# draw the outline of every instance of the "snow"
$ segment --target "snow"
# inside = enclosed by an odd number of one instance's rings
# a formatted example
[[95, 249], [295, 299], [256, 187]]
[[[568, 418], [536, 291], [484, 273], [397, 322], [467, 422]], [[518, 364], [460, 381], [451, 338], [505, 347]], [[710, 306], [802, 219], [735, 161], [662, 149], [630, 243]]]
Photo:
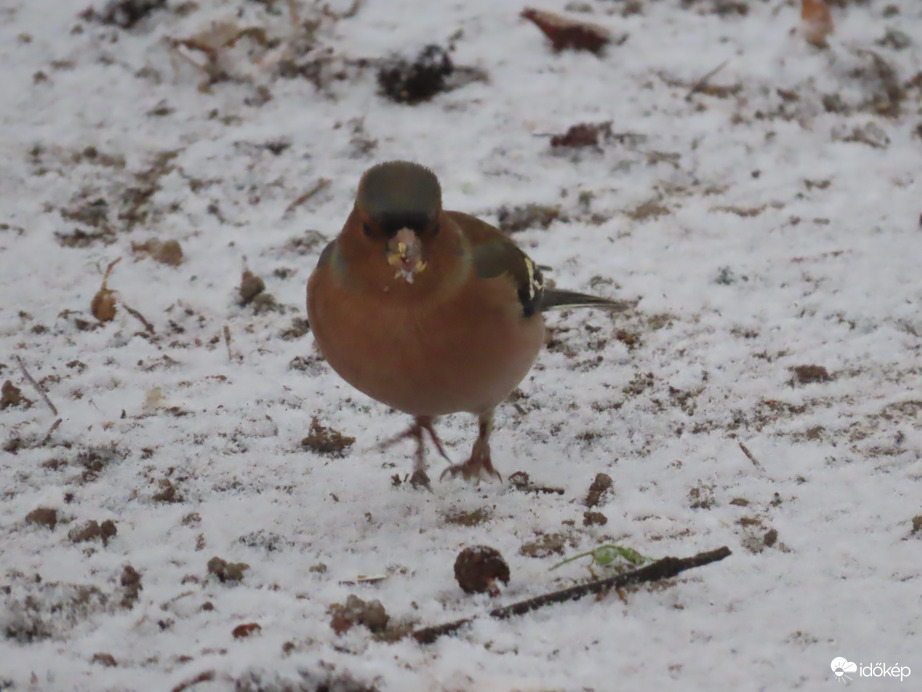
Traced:
[[[300, 19], [316, 29], [293, 33], [287, 2], [170, 1], [128, 30], [79, 17], [87, 1], [7, 1], [0, 10], [0, 154], [0, 376], [29, 400], [0, 410], [0, 690], [287, 690], [315, 688], [401, 690], [813, 689], [833, 682], [831, 659], [905, 666], [922, 675], [919, 632], [922, 451], [920, 93], [922, 10], [916, 0], [835, 4], [829, 48], [815, 49], [798, 33], [799, 2], [554, 2], [540, 7], [603, 25], [626, 40], [603, 53], [556, 52], [513, 3], [366, 0], [348, 17], [349, 3], [299, 4]], [[408, 419], [354, 391], [315, 357], [311, 334], [286, 334], [304, 314], [304, 286], [321, 248], [341, 228], [363, 169], [392, 157], [420, 161], [440, 175], [446, 206], [497, 221], [501, 207], [558, 205], [562, 218], [513, 236], [558, 285], [639, 302], [623, 315], [578, 310], [547, 317], [553, 341], [497, 420], [492, 452], [506, 483], [435, 482], [431, 493], [391, 482], [413, 468], [409, 442], [381, 452], [376, 445], [403, 429]], [[733, 556], [668, 582], [551, 607], [502, 622], [484, 616], [491, 609], [589, 578], [586, 559], [548, 572], [561, 559], [613, 541], [656, 559], [730, 546]], [[399, 52], [411, 57], [429, 42], [454, 45], [452, 60], [487, 75], [415, 106], [393, 103], [377, 91], [374, 60]], [[406, 637], [387, 644], [359, 624], [337, 636], [329, 610], [352, 594], [383, 603], [394, 625], [422, 627], [480, 614], [471, 626], [426, 647]], [[513, 575], [498, 597], [465, 594], [454, 581], [453, 562], [462, 547], [479, 543], [501, 551]], [[217, 52], [228, 78], [204, 88], [203, 53], [172, 44], [198, 35], [214, 21], [264, 29], [273, 45], [246, 38]], [[604, 122], [618, 135], [595, 148], [553, 151], [547, 137], [580, 122]], [[439, 430], [455, 461], [464, 458], [476, 430], [470, 415], [440, 420]], [[281, 310], [240, 306], [237, 291], [244, 266], [262, 278]], [[337, 457], [302, 448], [313, 420], [356, 441]], [[598, 472], [610, 475], [615, 485], [597, 508], [609, 523], [584, 527], [585, 493]], [[115, 320], [99, 324], [89, 310], [107, 264], [120, 257], [107, 282], [118, 298]], [[184, 262], [169, 267], [136, 248], [151, 239], [179, 241]], [[318, 82], [278, 76], [285, 52], [320, 65]], [[222, 583], [206, 567], [216, 557], [249, 565], [241, 581]], [[70, 536], [89, 521], [114, 521], [118, 535], [76, 543]], [[529, 558], [522, 546], [553, 533], [564, 539], [564, 553]], [[520, 493], [507, 480], [516, 470], [564, 494]], [[136, 602], [124, 604], [126, 564], [142, 575]], [[54, 528], [25, 520], [38, 507], [58, 510]], [[896, 689], [898, 680], [855, 678], [856, 689]], [[885, 114], [888, 84], [902, 93], [899, 113]], [[60, 411], [55, 415], [23, 373], [19, 359]], [[795, 367], [823, 367], [829, 376], [803, 380]], [[235, 639], [235, 626], [258, 622], [258, 633]], [[890, 29], [911, 38], [906, 48], [883, 39]], [[482, 521], [457, 521], [458, 513], [479, 511]], [[376, 583], [355, 583], [359, 575], [388, 575]], [[691, 86], [722, 64], [697, 94]], [[69, 247], [78, 228], [91, 238]]]

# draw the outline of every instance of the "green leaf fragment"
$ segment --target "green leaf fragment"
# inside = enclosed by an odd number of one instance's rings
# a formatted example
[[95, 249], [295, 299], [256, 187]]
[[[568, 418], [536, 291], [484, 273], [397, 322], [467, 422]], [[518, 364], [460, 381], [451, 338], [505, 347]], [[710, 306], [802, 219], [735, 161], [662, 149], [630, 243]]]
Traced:
[[584, 557], [591, 556], [594, 564], [601, 566], [609, 565], [620, 557], [635, 566], [644, 564], [650, 560], [634, 549], [613, 544], [604, 544], [590, 551], [579, 554], [564, 560], [551, 567], [550, 570], [554, 570], [563, 565], [574, 561]]

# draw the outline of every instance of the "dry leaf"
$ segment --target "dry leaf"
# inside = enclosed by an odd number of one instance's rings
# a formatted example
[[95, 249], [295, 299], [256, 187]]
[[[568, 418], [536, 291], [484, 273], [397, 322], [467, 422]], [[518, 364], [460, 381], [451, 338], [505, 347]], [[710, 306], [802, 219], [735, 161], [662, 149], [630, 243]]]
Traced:
[[549, 38], [554, 49], [558, 51], [567, 49], [584, 50], [599, 54], [606, 45], [611, 42], [611, 37], [607, 29], [595, 24], [575, 20], [556, 14], [527, 7], [521, 14], [522, 17], [531, 21]]
[[241, 277], [241, 282], [238, 288], [240, 300], [240, 305], [244, 306], [250, 303], [261, 293], [265, 290], [265, 283], [261, 278], [250, 271], [249, 269], [245, 268]]
[[572, 126], [563, 134], [553, 135], [550, 142], [551, 148], [562, 147], [575, 147], [599, 146], [600, 137], [603, 140], [612, 136], [611, 121], [597, 123], [580, 123]]
[[236, 626], [232, 631], [232, 636], [236, 639], [246, 638], [261, 631], [261, 627], [258, 623], [252, 622], [254, 623], [247, 623]]
[[145, 400], [143, 404], [143, 409], [146, 411], [152, 411], [165, 405], [165, 399], [161, 387], [154, 387], [147, 391], [145, 396]]
[[832, 33], [834, 28], [830, 9], [823, 0], [802, 0], [801, 15], [801, 29], [808, 42], [819, 48], [825, 48], [827, 44], [827, 36]]
[[202, 30], [187, 38], [180, 39], [170, 38], [169, 43], [177, 54], [203, 71], [206, 77], [199, 85], [199, 91], [208, 92], [211, 84], [227, 78], [234, 70], [227, 64], [227, 52], [246, 37], [256, 45], [258, 55], [264, 55], [270, 42], [265, 30], [259, 27], [241, 27], [233, 20], [212, 22]]
[[160, 241], [156, 239], [151, 239], [141, 243], [132, 243], [132, 252], [138, 255], [147, 255], [159, 262], [165, 264], [172, 266], [178, 266], [183, 260], [183, 254], [181, 246], [178, 241], [174, 240]]

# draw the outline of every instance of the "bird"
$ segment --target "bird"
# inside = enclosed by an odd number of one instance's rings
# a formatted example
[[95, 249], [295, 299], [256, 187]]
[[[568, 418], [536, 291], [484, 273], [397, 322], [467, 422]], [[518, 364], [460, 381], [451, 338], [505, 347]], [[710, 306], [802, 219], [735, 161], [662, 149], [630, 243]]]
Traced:
[[[630, 303], [546, 286], [540, 267], [502, 231], [473, 215], [443, 209], [440, 182], [431, 169], [410, 161], [385, 161], [366, 170], [360, 179], [354, 204], [338, 236], [324, 247], [307, 284], [307, 320], [320, 354], [342, 379], [368, 396], [414, 418], [410, 428], [379, 445], [382, 449], [408, 437], [417, 441], [412, 483], [429, 487], [425, 447], [426, 434], [450, 465], [440, 477], [461, 477], [474, 482], [486, 477], [502, 478], [493, 465], [490, 443], [495, 411], [529, 372], [545, 340], [544, 311], [556, 308], [594, 307], [616, 312], [626, 310]], [[478, 435], [467, 461], [452, 464], [433, 425], [440, 416], [465, 411], [478, 417]]]

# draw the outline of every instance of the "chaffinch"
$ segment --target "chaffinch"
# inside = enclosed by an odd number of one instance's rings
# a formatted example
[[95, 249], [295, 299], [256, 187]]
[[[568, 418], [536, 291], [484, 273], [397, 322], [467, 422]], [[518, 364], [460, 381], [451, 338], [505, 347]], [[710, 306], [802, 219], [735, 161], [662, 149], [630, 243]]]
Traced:
[[540, 269], [525, 253], [498, 229], [466, 213], [442, 210], [440, 183], [430, 170], [414, 162], [392, 161], [369, 168], [360, 180], [355, 204], [339, 236], [325, 247], [307, 285], [307, 314], [318, 348], [333, 369], [356, 389], [415, 418], [411, 428], [381, 446], [409, 437], [417, 441], [414, 478], [427, 485], [424, 433], [428, 434], [443, 457], [448, 458], [433, 427], [437, 417], [454, 412], [471, 412], [479, 417], [479, 433], [468, 460], [448, 468], [442, 475], [479, 479], [483, 473], [500, 478], [492, 463], [489, 442], [495, 409], [529, 372], [544, 341], [543, 311], [553, 308], [588, 306], [623, 311], [626, 303], [545, 287]]

